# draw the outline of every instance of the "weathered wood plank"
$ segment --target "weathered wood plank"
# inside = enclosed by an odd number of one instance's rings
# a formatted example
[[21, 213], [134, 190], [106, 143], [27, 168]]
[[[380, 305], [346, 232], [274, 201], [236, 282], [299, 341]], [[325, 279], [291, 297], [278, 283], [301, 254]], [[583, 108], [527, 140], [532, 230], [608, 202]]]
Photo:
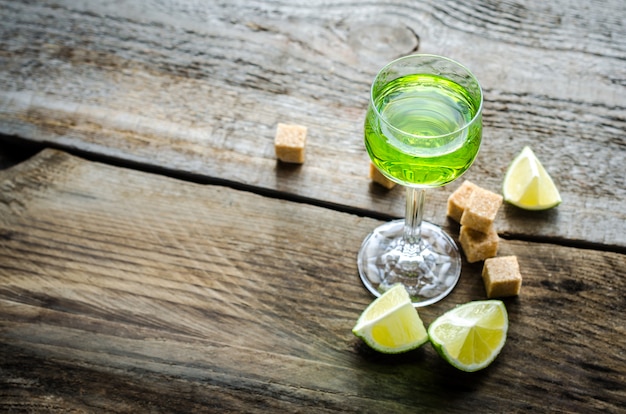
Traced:
[[[547, 214], [530, 214], [506, 207], [497, 223], [501, 234], [524, 238], [536, 236], [572, 244], [604, 245], [622, 252], [626, 247], [625, 184], [624, 177], [626, 100], [624, 62], [626, 55], [623, 2], [614, 0], [595, 6], [584, 1], [394, 2], [165, 2], [96, 2], [56, 1], [0, 2], [0, 133], [133, 163], [214, 178], [334, 204], [396, 216], [403, 215], [402, 190], [384, 192], [370, 186], [361, 134], [369, 85], [376, 71], [390, 59], [415, 51], [448, 55], [468, 65], [482, 81], [486, 95], [484, 144], [478, 159], [466, 177], [497, 192], [509, 161], [526, 145], [532, 145], [561, 189], [564, 203]], [[284, 168], [274, 160], [272, 141], [277, 122], [296, 122], [310, 127], [307, 163], [300, 168]], [[451, 188], [432, 191], [425, 218], [440, 223], [446, 219], [439, 213]]]
[[[402, 356], [386, 357], [367, 350], [349, 331], [371, 298], [358, 279], [355, 258], [360, 241], [379, 221], [308, 205], [279, 200], [217, 186], [199, 185], [86, 161], [48, 149], [34, 158], [0, 174], [0, 410], [61, 412], [105, 410], [120, 412], [161, 411], [318, 412], [407, 412], [441, 410], [448, 412], [503, 412], [551, 409], [573, 412], [619, 412], [625, 404], [626, 332], [623, 323], [626, 255], [519, 241], [503, 241], [500, 254], [517, 254], [525, 278], [521, 297], [506, 301], [510, 319], [509, 339], [501, 355], [489, 369], [472, 375], [460, 373], [447, 365], [429, 345]], [[448, 299], [419, 311], [427, 324], [455, 304], [484, 298], [479, 265], [464, 265], [462, 280]]]

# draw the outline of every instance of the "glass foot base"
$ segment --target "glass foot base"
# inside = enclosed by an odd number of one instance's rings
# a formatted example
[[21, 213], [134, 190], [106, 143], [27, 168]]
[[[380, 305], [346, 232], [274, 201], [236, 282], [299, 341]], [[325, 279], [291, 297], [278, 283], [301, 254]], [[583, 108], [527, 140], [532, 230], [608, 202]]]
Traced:
[[358, 255], [358, 266], [360, 277], [369, 291], [378, 297], [396, 283], [403, 283], [409, 294], [415, 307], [427, 306], [442, 299], [450, 293], [458, 281], [461, 273], [461, 256], [456, 244], [439, 226], [426, 222], [421, 223], [421, 241], [418, 246], [407, 246], [403, 238], [404, 220], [396, 220], [384, 224], [375, 229], [364, 241]]

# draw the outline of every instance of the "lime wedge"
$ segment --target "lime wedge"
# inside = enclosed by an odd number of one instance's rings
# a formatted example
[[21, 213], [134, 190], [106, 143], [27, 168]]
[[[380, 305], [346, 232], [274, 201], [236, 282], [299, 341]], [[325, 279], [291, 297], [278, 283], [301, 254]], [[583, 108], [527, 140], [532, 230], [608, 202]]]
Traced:
[[503, 189], [504, 200], [520, 208], [530, 210], [545, 210], [556, 206], [561, 203], [561, 197], [552, 179], [533, 152], [529, 147], [525, 147], [522, 151], [513, 161], [509, 167], [504, 178]]
[[505, 343], [508, 327], [508, 316], [503, 302], [498, 300], [488, 300], [471, 302], [458, 306], [447, 312], [438, 318], [429, 326], [428, 333], [432, 344], [439, 354], [452, 365], [462, 371], [473, 372], [485, 368], [497, 357]]
[[406, 289], [401, 284], [396, 284], [375, 300], [363, 311], [352, 331], [355, 335], [363, 340], [368, 345], [377, 351], [388, 354], [405, 352], [417, 348], [428, 341], [428, 334], [420, 317], [413, 305]]

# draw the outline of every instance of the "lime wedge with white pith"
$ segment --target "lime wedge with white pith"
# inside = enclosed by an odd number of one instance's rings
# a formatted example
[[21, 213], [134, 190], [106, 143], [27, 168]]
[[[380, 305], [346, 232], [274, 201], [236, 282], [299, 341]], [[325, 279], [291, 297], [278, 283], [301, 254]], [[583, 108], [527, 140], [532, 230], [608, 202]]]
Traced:
[[472, 372], [485, 368], [496, 358], [505, 344], [508, 328], [508, 317], [506, 309], [502, 301], [496, 300], [470, 302], [459, 306], [447, 312], [435, 320], [429, 327], [428, 332], [432, 345], [442, 357], [455, 367], [463, 371]]
[[369, 346], [379, 352], [391, 354], [405, 352], [417, 348], [428, 341], [428, 335], [423, 323], [412, 303], [407, 291], [402, 285], [396, 284], [375, 300], [363, 311], [352, 331], [356, 336], [360, 338]]
[[513, 160], [506, 173], [503, 185], [503, 192], [504, 200], [520, 208], [530, 210], [545, 210], [556, 206], [561, 203], [561, 198], [559, 192], [552, 179], [533, 152], [529, 147], [525, 147], [517, 157]]

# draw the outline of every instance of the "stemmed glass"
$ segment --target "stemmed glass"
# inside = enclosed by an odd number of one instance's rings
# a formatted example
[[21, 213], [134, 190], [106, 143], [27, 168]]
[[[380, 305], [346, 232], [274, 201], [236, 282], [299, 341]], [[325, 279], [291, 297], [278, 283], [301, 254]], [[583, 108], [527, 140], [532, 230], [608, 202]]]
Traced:
[[365, 145], [372, 162], [384, 176], [406, 187], [406, 219], [392, 221], [378, 227], [364, 240], [358, 255], [358, 267], [361, 279], [370, 292], [378, 296], [396, 283], [402, 283], [409, 293], [415, 306], [425, 306], [438, 301], [450, 293], [459, 279], [461, 270], [461, 257], [454, 240], [436, 225], [422, 221], [425, 189], [442, 186], [460, 177], [472, 164], [479, 150], [482, 134], [482, 90], [476, 78], [467, 68], [452, 60], [441, 56], [418, 54], [403, 57], [393, 61], [380, 70], [373, 82], [365, 124]]

